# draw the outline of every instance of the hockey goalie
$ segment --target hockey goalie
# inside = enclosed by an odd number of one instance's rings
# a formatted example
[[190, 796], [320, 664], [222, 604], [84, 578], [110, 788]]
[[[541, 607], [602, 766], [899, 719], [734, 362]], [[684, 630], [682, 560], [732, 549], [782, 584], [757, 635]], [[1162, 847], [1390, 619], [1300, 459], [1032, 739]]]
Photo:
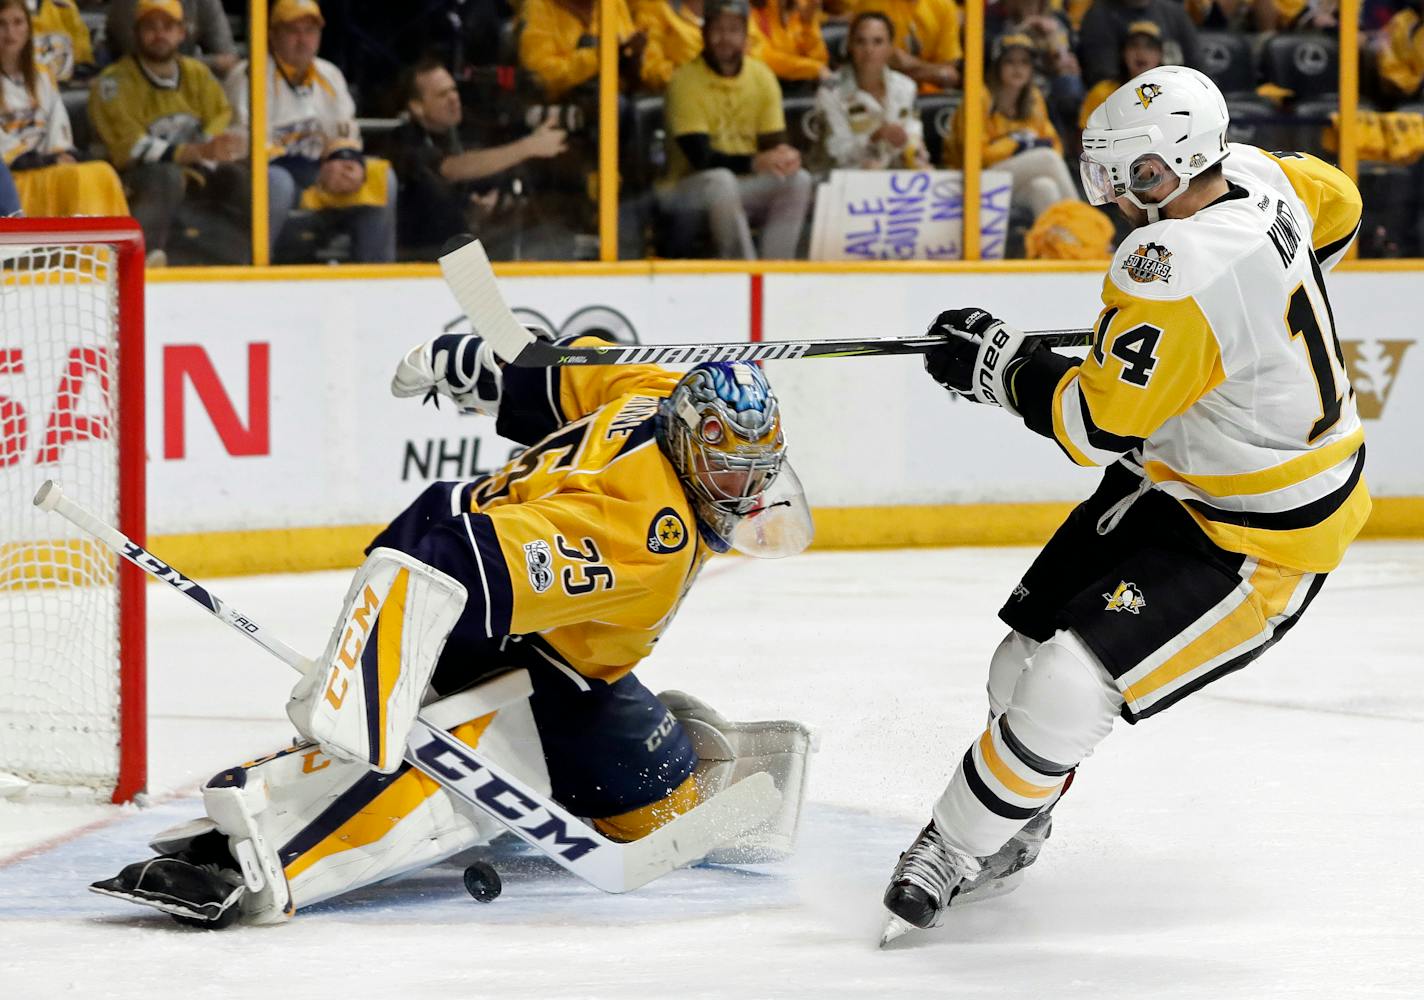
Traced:
[[769, 859], [790, 852], [798, 823], [811, 737], [799, 722], [732, 723], [697, 699], [675, 691], [656, 696], [632, 672], [656, 644], [707, 559], [732, 549], [767, 558], [797, 553], [811, 541], [811, 519], [786, 451], [777, 400], [759, 368], [742, 362], [702, 364], [681, 376], [653, 366], [527, 369], [502, 366], [478, 335], [446, 335], [417, 347], [400, 362], [392, 387], [397, 397], [447, 397], [462, 409], [495, 416], [498, 433], [528, 446], [503, 468], [477, 481], [434, 483], [372, 542], [325, 652], [295, 688], [286, 711], [302, 736], [294, 745], [219, 774], [202, 789], [206, 816], [154, 838], [154, 856], [92, 886], [94, 891], [158, 909], [200, 926], [281, 922], [305, 906], [435, 863], [503, 833], [491, 810], [476, 810], [400, 759], [417, 712], [500, 765], [614, 842], [633, 842], [707, 802], [744, 776], [768, 773], [781, 794], [767, 818], [714, 851], [713, 860]]

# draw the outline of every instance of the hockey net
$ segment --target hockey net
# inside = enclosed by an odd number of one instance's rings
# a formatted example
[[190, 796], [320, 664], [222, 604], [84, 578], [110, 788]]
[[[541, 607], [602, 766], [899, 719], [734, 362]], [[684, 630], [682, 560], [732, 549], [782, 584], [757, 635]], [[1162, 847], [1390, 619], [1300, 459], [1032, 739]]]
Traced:
[[41, 512], [30, 502], [42, 481], [53, 478], [70, 494], [139, 543], [144, 541], [143, 244], [132, 219], [0, 219], [0, 794], [91, 794], [125, 802], [145, 787], [144, 597], [142, 575], [58, 516]]

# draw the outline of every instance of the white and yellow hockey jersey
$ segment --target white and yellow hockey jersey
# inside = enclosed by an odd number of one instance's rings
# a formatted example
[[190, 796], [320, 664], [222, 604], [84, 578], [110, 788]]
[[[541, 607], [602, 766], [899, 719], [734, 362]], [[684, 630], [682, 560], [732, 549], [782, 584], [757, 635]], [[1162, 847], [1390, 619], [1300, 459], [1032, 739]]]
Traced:
[[[281, 65], [273, 58], [268, 61], [267, 109], [270, 157], [297, 156], [313, 160], [319, 160], [329, 144], [339, 140], [360, 143], [360, 133], [355, 121], [355, 105], [343, 75], [333, 63], [317, 58], [302, 75]], [[244, 61], [229, 74], [225, 86], [227, 96], [234, 109], [236, 125], [245, 126], [249, 116], [248, 81], [249, 66]]]
[[22, 82], [0, 73], [0, 158], [8, 165], [27, 152], [58, 153], [71, 151], [74, 145], [69, 117], [55, 85], [47, 72], [41, 70], [36, 75], [36, 93], [32, 96]]
[[1086, 360], [1065, 370], [1027, 363], [1018, 369], [1012, 391], [1029, 426], [1051, 437], [1080, 465], [1104, 464], [1124, 454], [1154, 486], [1180, 501], [1211, 540], [1222, 548], [1311, 573], [1332, 570], [1367, 518], [1371, 502], [1362, 476], [1364, 438], [1322, 274], [1343, 256], [1358, 228], [1362, 202], [1352, 182], [1337, 169], [1304, 154], [1273, 154], [1234, 143], [1223, 165], [1230, 193], [1186, 219], [1163, 220], [1133, 232], [1117, 251], [1105, 280], [1093, 347]]

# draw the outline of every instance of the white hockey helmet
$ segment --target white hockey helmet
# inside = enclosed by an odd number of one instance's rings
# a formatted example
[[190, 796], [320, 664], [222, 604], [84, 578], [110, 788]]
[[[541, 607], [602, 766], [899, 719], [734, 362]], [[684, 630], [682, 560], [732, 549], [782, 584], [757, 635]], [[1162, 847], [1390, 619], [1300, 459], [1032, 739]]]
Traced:
[[[1147, 212], [1150, 221], [1157, 221], [1159, 209], [1185, 191], [1190, 180], [1227, 156], [1228, 111], [1222, 93], [1206, 75], [1185, 66], [1163, 66], [1145, 72], [1117, 89], [1091, 114], [1082, 135], [1080, 173], [1089, 202], [1098, 206], [1122, 197]], [[1139, 196], [1173, 174], [1180, 182], [1170, 194], [1155, 202], [1143, 202]]]

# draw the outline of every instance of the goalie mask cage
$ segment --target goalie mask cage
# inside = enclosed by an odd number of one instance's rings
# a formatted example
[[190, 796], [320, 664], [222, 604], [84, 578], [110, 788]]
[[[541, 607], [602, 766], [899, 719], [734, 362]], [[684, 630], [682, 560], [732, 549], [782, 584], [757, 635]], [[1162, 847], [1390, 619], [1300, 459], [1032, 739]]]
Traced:
[[0, 220], [0, 787], [103, 796], [122, 803], [144, 789], [146, 775], [144, 575], [64, 520], [31, 505], [39, 484], [50, 478], [141, 545], [145, 542], [143, 240], [133, 219], [73, 218]]

